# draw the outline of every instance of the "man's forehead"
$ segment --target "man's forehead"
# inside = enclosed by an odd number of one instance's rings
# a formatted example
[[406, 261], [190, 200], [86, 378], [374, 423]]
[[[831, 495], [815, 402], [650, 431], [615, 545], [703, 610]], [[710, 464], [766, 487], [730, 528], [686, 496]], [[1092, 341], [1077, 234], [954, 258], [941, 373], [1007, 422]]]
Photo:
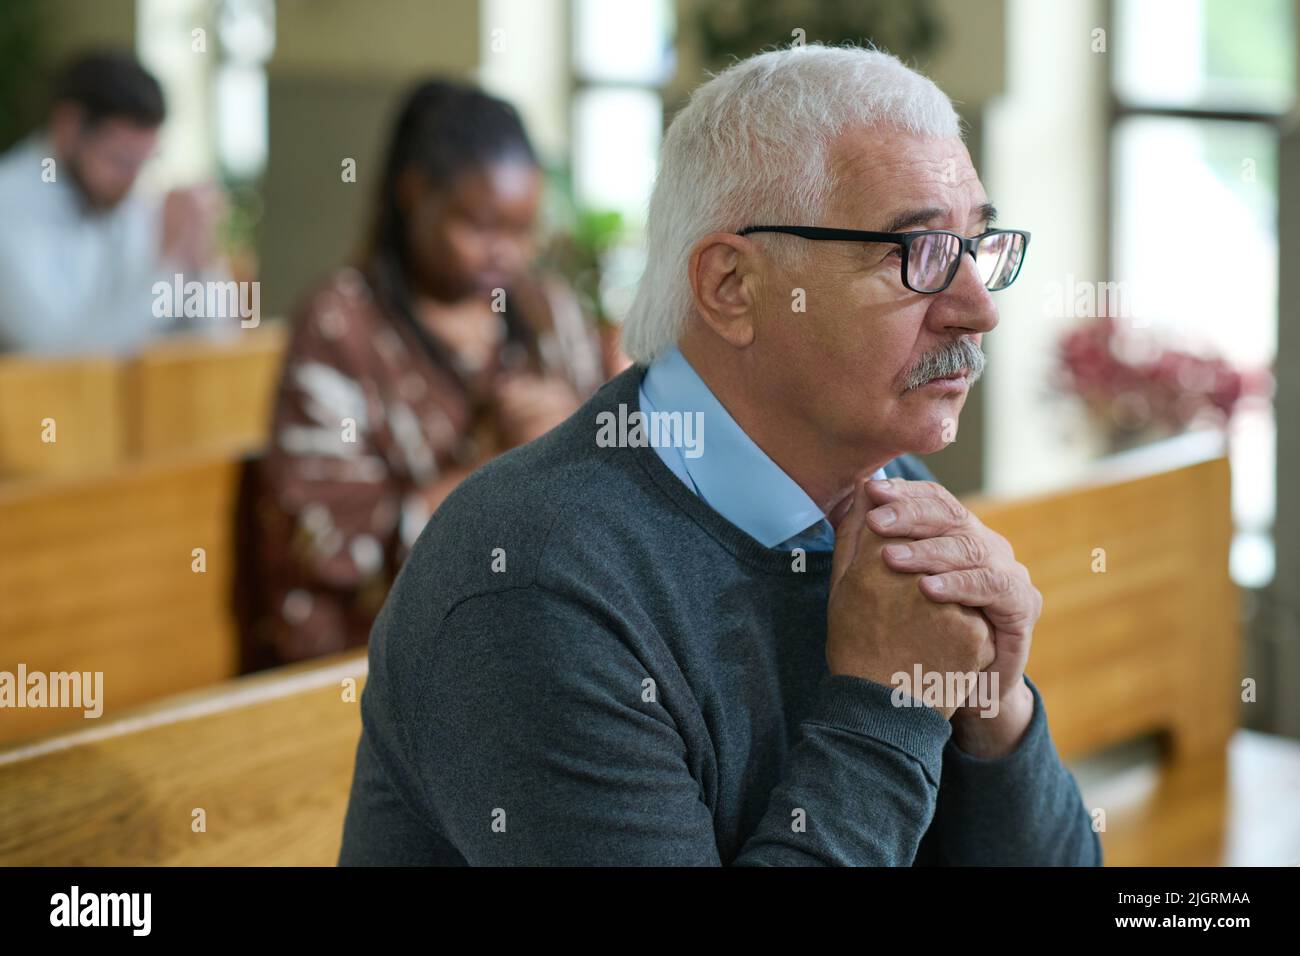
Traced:
[[893, 169], [942, 170], [954, 164], [970, 167], [969, 153], [961, 137], [932, 137], [883, 126], [848, 128], [832, 142], [832, 159], [847, 172], [865, 172], [872, 168]]
[[868, 129], [844, 135], [836, 143], [837, 204], [852, 208], [859, 221], [863, 207], [871, 208], [874, 228], [893, 232], [935, 220], [955, 222], [996, 217], [963, 142], [958, 138], [937, 139], [901, 132]]

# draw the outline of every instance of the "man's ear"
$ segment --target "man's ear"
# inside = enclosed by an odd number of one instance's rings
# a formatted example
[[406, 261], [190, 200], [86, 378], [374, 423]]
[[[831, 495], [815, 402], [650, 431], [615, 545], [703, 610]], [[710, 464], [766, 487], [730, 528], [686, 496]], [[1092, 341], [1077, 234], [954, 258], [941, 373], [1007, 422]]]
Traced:
[[698, 241], [692, 250], [689, 266], [689, 275], [697, 309], [704, 323], [716, 334], [733, 347], [744, 348], [753, 342], [755, 334], [755, 298], [758, 286], [756, 246], [746, 238], [727, 233], [712, 233]]

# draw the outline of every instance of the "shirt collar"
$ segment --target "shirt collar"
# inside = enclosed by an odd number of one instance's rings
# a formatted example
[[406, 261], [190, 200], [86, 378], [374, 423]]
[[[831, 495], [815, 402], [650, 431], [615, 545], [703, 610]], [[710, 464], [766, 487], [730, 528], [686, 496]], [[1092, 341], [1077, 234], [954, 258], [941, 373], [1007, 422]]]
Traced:
[[702, 453], [694, 458], [687, 457], [681, 448], [659, 447], [655, 449], [679, 478], [689, 477], [689, 483], [711, 508], [766, 547], [774, 548], [827, 519], [821, 508], [743, 430], [675, 346], [651, 362], [640, 387], [642, 411], [679, 411], [685, 413], [702, 412], [703, 434]]

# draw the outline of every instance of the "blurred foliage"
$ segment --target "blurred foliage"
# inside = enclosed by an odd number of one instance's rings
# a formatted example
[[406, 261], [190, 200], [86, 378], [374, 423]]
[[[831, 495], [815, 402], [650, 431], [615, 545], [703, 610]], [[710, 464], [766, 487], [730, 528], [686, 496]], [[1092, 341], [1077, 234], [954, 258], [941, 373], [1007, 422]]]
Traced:
[[231, 180], [222, 183], [230, 207], [220, 226], [220, 236], [221, 246], [227, 255], [244, 263], [246, 268], [256, 270], [255, 251], [258, 247], [258, 235], [264, 211], [264, 203], [259, 183]]
[[46, 60], [47, 10], [39, 0], [0, 0], [0, 151], [6, 150], [39, 124], [45, 105], [42, 95], [46, 85], [42, 82], [48, 71]]
[[932, 0], [855, 0], [851, 2], [829, 2], [814, 0], [697, 0], [695, 23], [705, 67], [716, 72], [731, 64], [733, 58], [743, 59], [769, 48], [791, 44], [794, 29], [802, 29], [804, 41], [835, 45], [851, 42], [864, 46], [867, 41], [905, 60], [928, 57], [939, 47], [945, 36], [942, 18], [936, 11]]
[[573, 289], [584, 309], [602, 325], [613, 324], [600, 292], [605, 255], [624, 237], [625, 224], [619, 212], [582, 206], [576, 199], [571, 170], [564, 166], [548, 167], [545, 172], [548, 183], [547, 238], [538, 260], [541, 267], [564, 277]]

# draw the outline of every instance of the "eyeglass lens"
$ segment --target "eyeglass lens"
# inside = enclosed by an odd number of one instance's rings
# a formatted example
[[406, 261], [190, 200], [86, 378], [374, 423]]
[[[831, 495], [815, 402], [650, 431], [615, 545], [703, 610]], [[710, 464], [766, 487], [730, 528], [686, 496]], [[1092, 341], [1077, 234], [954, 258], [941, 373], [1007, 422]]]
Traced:
[[[944, 233], [928, 233], [912, 241], [908, 258], [908, 282], [913, 289], [924, 292], [937, 291], [947, 285], [956, 269], [957, 258], [961, 253], [961, 244], [955, 235]], [[1020, 234], [1007, 232], [993, 234], [983, 239], [976, 248], [976, 264], [981, 279], [990, 291], [996, 291], [1006, 287], [1015, 278], [1023, 255], [1024, 239]]]

